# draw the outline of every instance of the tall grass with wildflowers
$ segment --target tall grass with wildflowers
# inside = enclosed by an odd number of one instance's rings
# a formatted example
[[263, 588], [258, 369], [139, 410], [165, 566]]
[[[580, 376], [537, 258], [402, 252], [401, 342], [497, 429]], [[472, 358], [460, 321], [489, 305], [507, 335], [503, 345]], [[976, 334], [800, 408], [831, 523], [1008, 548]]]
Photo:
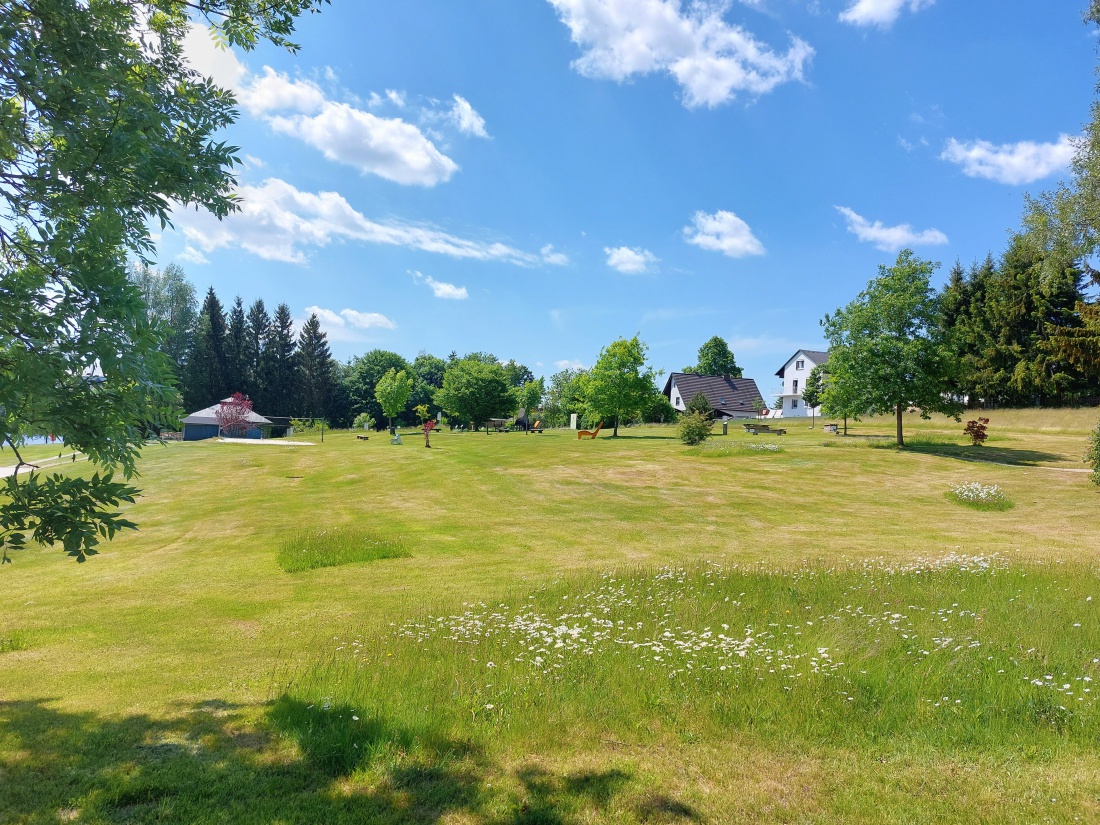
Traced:
[[776, 746], [922, 746], [958, 752], [976, 748], [1040, 753], [1062, 748], [1092, 748], [1100, 737], [1100, 716], [1092, 686], [1100, 674], [1100, 582], [1094, 570], [1042, 565], [1010, 566], [1000, 557], [954, 555], [905, 565], [879, 561], [834, 568], [806, 567], [790, 571], [714, 564], [585, 578], [494, 601], [470, 603], [459, 613], [395, 620], [387, 634], [338, 638], [319, 663], [287, 682], [280, 706], [310, 709], [287, 729], [303, 746], [352, 767], [366, 745], [380, 747], [370, 731], [393, 728], [412, 737], [392, 746], [414, 750], [438, 740], [461, 741], [478, 748], [542, 749], [604, 741], [647, 741], [670, 735], [703, 741], [737, 731]]

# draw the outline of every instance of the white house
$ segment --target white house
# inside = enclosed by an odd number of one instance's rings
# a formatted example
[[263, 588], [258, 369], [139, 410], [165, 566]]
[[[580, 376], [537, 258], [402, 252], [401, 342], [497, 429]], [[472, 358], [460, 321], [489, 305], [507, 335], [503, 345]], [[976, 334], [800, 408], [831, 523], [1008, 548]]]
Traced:
[[[781, 413], [782, 417], [806, 417], [811, 415], [811, 410], [806, 407], [802, 399], [802, 393], [811, 370], [816, 366], [826, 363], [829, 357], [829, 352], [799, 350], [775, 373], [783, 382], [782, 390], [778, 395], [782, 402]], [[815, 414], [819, 411], [815, 409]]]

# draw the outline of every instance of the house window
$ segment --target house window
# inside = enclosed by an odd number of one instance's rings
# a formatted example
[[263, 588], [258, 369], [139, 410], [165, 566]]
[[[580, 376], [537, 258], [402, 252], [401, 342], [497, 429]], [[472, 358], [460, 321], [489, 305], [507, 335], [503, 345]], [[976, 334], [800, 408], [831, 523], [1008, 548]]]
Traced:
[[798, 379], [794, 379], [792, 387], [794, 388], [791, 390], [795, 393], [798, 393], [799, 389], [798, 387], [799, 383]]
[[792, 399], [791, 402], [791, 409], [796, 409], [798, 406], [798, 400], [796, 399]]
[[681, 402], [681, 400], [679, 396], [676, 396], [674, 402], [674, 404], [680, 404]]
[[796, 370], [803, 370], [805, 367], [805, 360], [797, 360], [795, 366]]

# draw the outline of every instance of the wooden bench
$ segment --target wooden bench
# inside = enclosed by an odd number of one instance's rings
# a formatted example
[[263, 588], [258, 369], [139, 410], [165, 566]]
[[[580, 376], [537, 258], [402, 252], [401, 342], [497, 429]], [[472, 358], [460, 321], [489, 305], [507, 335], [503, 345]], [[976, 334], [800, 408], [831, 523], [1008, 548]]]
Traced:
[[365, 435], [356, 435], [357, 440], [365, 440], [363, 441], [369, 440], [369, 436]]

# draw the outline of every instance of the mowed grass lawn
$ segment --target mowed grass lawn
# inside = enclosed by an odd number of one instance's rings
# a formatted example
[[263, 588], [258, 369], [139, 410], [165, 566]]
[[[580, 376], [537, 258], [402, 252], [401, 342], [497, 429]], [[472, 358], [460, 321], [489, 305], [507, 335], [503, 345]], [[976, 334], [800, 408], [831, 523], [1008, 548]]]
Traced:
[[[1080, 462], [1097, 410], [993, 411], [987, 446], [968, 447], [955, 421], [907, 419], [907, 450], [891, 448], [892, 419], [853, 424], [848, 439], [788, 419], [786, 436], [748, 436], [736, 425], [702, 449], [686, 449], [668, 428], [630, 428], [620, 438], [577, 441], [574, 434], [435, 434], [431, 451], [413, 434], [398, 448], [376, 433], [366, 443], [339, 432], [310, 447], [200, 443], [148, 448], [141, 463], [143, 496], [129, 512], [142, 530], [115, 540], [83, 566], [50, 549], [22, 553], [0, 573], [0, 822], [663, 822], [1096, 821], [1100, 816], [1100, 759], [1089, 685], [1100, 650], [1099, 498]], [[398, 551], [360, 555], [371, 560], [288, 573], [279, 565], [295, 542], [326, 532]], [[953, 484], [997, 484], [1014, 505], [1004, 512], [977, 511], [947, 500]]]

